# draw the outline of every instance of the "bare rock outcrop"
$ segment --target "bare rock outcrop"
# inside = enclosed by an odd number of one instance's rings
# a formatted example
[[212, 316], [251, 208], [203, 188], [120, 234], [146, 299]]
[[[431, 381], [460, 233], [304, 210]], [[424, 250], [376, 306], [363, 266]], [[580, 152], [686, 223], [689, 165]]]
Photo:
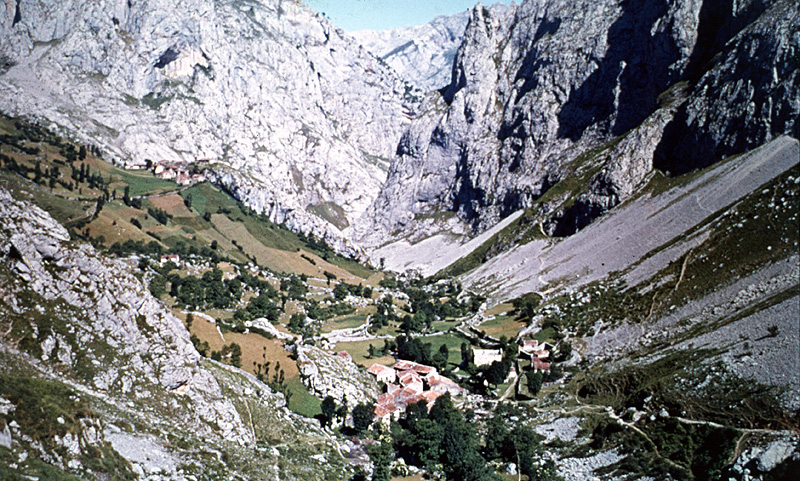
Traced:
[[[231, 402], [225, 399], [214, 377], [199, 365], [200, 356], [194, 348], [182, 323], [154, 298], [123, 262], [100, 257], [91, 246], [71, 242], [67, 231], [39, 208], [13, 199], [7, 191], [0, 189], [0, 269], [6, 274], [0, 289], [6, 315], [30, 319], [28, 326], [21, 329], [30, 353], [63, 369], [90, 391], [122, 399], [131, 398], [159, 402], [160, 393], [173, 391], [190, 400], [192, 408], [183, 412], [184, 422], [200, 433], [213, 433], [212, 422], [226, 438], [244, 444], [252, 443], [253, 439]], [[43, 318], [27, 315], [35, 310]]]
[[691, 0], [628, 2], [609, 0], [587, 3], [557, 0], [529, 0], [496, 14], [479, 5], [473, 10], [454, 64], [451, 84], [440, 92], [431, 92], [403, 138], [382, 191], [357, 226], [356, 235], [370, 249], [402, 237], [414, 243], [439, 229], [453, 231], [453, 215], [460, 219], [461, 233], [481, 232], [517, 210], [530, 208], [559, 183], [553, 198], [541, 202], [548, 235], [569, 236], [638, 191], [656, 168], [674, 174], [709, 165], [728, 155], [747, 151], [783, 134], [798, 135], [800, 85], [796, 59], [800, 41], [796, 29], [800, 14], [795, 2]]

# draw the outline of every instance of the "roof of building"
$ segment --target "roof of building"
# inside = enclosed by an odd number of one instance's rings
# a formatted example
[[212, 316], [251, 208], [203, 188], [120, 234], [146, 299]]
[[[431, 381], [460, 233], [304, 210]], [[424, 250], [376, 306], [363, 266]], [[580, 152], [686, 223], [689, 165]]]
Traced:
[[369, 373], [377, 376], [379, 373], [383, 373], [389, 371], [393, 372], [394, 374], [394, 369], [377, 363], [376, 363], [374, 364], [367, 369]]
[[420, 374], [424, 375], [437, 372], [435, 367], [419, 364], [411, 361], [401, 360], [394, 364], [393, 368], [399, 371], [414, 371]]
[[426, 391], [421, 394], [426, 400], [429, 404], [432, 404], [437, 399], [444, 394], [436, 392], [430, 391]]
[[542, 361], [538, 359], [533, 359], [532, 362], [532, 367], [537, 370], [544, 370], [549, 371], [550, 369], [550, 363]]

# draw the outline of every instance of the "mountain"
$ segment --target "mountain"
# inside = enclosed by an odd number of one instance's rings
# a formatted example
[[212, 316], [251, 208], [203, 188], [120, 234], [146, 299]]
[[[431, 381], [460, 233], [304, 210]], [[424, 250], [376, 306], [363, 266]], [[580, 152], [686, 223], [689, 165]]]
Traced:
[[[477, 481], [494, 477], [606, 481], [722, 479], [740, 481], [791, 479], [800, 468], [800, 275], [799, 8], [794, 1], [652, 0], [531, 0], [503, 9], [473, 8], [454, 59], [450, 84], [424, 95], [322, 17], [291, 1], [73, 1], [67, 4], [20, 0], [0, 13], [0, 107], [15, 115], [0, 114], [0, 479], [388, 479], [392, 476]], [[110, 164], [102, 157], [130, 166], [153, 161], [186, 161], [190, 166], [159, 165], [193, 186]], [[328, 243], [342, 252], [369, 257], [382, 273], [333, 252]], [[375, 364], [392, 366], [406, 360], [379, 379], [365, 369]], [[371, 414], [400, 420], [381, 430]]]
[[[449, 84], [456, 51], [461, 43], [465, 27], [469, 18], [469, 10], [458, 14], [438, 16], [427, 24], [376, 31], [369, 30], [349, 32], [352, 37], [365, 48], [387, 64], [398, 73], [401, 78], [425, 91], [436, 90]], [[503, 8], [501, 4], [492, 8]]]
[[473, 10], [455, 61], [452, 83], [441, 91], [429, 93], [400, 143], [387, 180], [378, 197], [358, 225], [356, 236], [376, 260], [413, 252], [413, 244], [439, 233], [445, 245], [457, 246], [515, 212], [528, 209], [527, 223], [549, 236], [567, 236], [583, 228], [599, 216], [637, 193], [655, 172], [680, 175], [753, 148], [781, 134], [799, 135], [800, 89], [796, 57], [799, 41], [794, 29], [800, 13], [792, 2], [659, 1], [631, 3], [612, 0], [585, 4], [557, 1], [527, 1], [496, 14], [479, 6]]
[[244, 372], [201, 357], [195, 349], [183, 322], [152, 295], [127, 263], [102, 255], [89, 245], [74, 242], [62, 226], [35, 205], [14, 199], [4, 187], [0, 187], [0, 325], [3, 333], [0, 342], [0, 478], [19, 479], [20, 472], [45, 479], [306, 479], [309, 471], [319, 479], [339, 479], [345, 467], [336, 451], [340, 448], [317, 424], [287, 410], [285, 397]]
[[107, 0], [96, 2], [21, 1], [0, 13], [0, 56], [3, 60], [0, 72], [1, 109], [8, 113], [44, 118], [65, 135], [100, 145], [108, 157], [123, 166], [143, 166], [146, 160], [187, 162], [206, 161], [210, 176], [250, 207], [298, 231], [313, 232], [347, 251], [340, 232], [358, 217], [377, 194], [409, 114], [416, 107], [412, 88], [322, 16], [295, 1], [198, 1], [163, 0], [123, 2]]

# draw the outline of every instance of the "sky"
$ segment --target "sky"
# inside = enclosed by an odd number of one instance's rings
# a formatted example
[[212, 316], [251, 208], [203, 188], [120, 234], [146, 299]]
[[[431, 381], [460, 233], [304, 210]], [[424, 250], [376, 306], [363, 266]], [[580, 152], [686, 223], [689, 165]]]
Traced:
[[[439, 15], [454, 14], [472, 8], [479, 0], [304, 0], [305, 4], [314, 9], [325, 14], [333, 23], [347, 31], [388, 29], [398, 27], [424, 24]], [[483, 0], [482, 3], [486, 6], [497, 3], [497, 0]]]

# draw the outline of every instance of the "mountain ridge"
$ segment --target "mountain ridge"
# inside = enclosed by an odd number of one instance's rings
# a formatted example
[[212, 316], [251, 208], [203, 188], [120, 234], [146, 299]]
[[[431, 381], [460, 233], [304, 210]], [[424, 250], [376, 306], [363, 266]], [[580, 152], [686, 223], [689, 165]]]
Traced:
[[[468, 236], [484, 230], [514, 211], [539, 205], [543, 231], [560, 237], [574, 232], [633, 194], [657, 168], [680, 173], [712, 163], [724, 155], [743, 152], [785, 132], [797, 136], [797, 101], [800, 82], [790, 60], [798, 39], [790, 27], [799, 14], [788, 2], [776, 2], [768, 7], [758, 1], [733, 7], [711, 2], [678, 2], [657, 8], [622, 6], [614, 0], [581, 7], [568, 2], [526, 2], [503, 17], [493, 17], [487, 9], [474, 10], [455, 64], [453, 83], [439, 94], [431, 93], [402, 140], [394, 164], [381, 193], [362, 219], [361, 242], [370, 249], [391, 243], [391, 238], [408, 237], [413, 243], [442, 230]], [[738, 147], [722, 147], [747, 114], [739, 95], [772, 112], [753, 121], [753, 133], [748, 137], [732, 134]], [[694, 157], [680, 168], [669, 165], [682, 157], [665, 153], [677, 138], [687, 141], [700, 135], [709, 146], [695, 149]], [[721, 25], [706, 26], [710, 10], [728, 12]], [[643, 37], [627, 48], [618, 36], [631, 31]], [[542, 202], [562, 186], [571, 194]], [[787, 72], [763, 78], [758, 72], [773, 68]], [[717, 46], [721, 51], [714, 61], [706, 60]], [[728, 106], [734, 104], [737, 117], [726, 116]], [[772, 88], [754, 88], [761, 81], [771, 82]]]

